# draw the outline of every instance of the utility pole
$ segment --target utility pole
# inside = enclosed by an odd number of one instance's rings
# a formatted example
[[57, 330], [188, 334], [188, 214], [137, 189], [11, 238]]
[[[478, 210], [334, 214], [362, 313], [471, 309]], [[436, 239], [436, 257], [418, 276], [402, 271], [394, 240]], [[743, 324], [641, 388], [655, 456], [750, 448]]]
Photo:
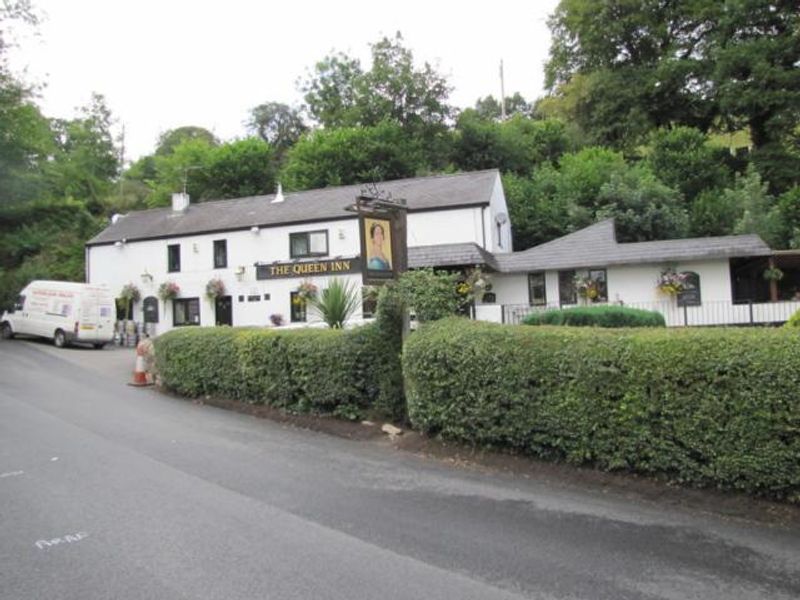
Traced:
[[506, 105], [505, 101], [504, 80], [504, 76], [503, 61], [501, 58], [499, 72], [500, 76], [500, 83], [501, 91], [500, 98], [501, 116], [501, 120], [505, 122], [506, 116]]

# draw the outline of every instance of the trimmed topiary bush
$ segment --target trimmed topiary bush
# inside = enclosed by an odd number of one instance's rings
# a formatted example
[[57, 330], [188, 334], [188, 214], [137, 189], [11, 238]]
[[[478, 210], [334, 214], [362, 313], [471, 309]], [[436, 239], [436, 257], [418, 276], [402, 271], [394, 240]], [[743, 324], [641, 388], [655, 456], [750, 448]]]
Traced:
[[195, 328], [175, 329], [154, 339], [156, 367], [164, 387], [186, 396], [214, 396], [256, 404], [265, 404], [300, 412], [355, 414], [360, 410], [373, 408], [395, 418], [402, 418], [404, 405], [400, 367], [399, 336], [387, 335], [379, 323], [348, 330], [303, 329], [283, 331], [249, 328]]
[[598, 306], [576, 307], [543, 311], [529, 314], [522, 320], [525, 325], [557, 325], [580, 326], [592, 326], [608, 328], [635, 327], [665, 327], [665, 321], [663, 315], [658, 312], [620, 306]]
[[416, 429], [473, 444], [510, 448], [543, 457], [666, 476], [673, 481], [741, 490], [800, 502], [800, 340], [794, 331], [778, 329], [659, 329], [617, 330], [507, 326], [450, 319], [422, 326], [407, 342], [402, 356], [409, 416]]

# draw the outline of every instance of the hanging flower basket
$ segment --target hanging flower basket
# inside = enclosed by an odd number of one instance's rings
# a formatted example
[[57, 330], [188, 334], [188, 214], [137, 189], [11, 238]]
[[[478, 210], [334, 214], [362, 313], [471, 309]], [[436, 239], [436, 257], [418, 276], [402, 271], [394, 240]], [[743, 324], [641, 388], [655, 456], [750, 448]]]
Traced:
[[601, 293], [601, 286], [600, 282], [590, 277], [577, 275], [575, 278], [575, 289], [580, 297], [590, 301], [595, 302], [600, 299]]
[[174, 282], [168, 281], [160, 285], [158, 291], [158, 295], [161, 300], [165, 302], [169, 300], [172, 300], [178, 297], [180, 293], [180, 287]]
[[657, 281], [657, 286], [658, 290], [665, 294], [673, 296], [685, 291], [691, 287], [688, 281], [688, 273], [677, 273], [673, 268], [667, 268], [662, 271]]
[[210, 300], [214, 300], [221, 297], [225, 295], [226, 291], [225, 285], [223, 281], [219, 278], [213, 278], [209, 280], [206, 286], [206, 295]]
[[315, 298], [318, 292], [318, 289], [316, 285], [309, 281], [303, 281], [298, 287], [296, 291], [295, 302], [297, 304], [303, 303]]
[[766, 269], [763, 273], [763, 278], [768, 281], [779, 281], [783, 279], [784, 275], [783, 271], [777, 267], [771, 267]]
[[138, 302], [141, 297], [140, 289], [132, 283], [124, 285], [120, 293], [119, 299], [126, 303], [131, 302]]

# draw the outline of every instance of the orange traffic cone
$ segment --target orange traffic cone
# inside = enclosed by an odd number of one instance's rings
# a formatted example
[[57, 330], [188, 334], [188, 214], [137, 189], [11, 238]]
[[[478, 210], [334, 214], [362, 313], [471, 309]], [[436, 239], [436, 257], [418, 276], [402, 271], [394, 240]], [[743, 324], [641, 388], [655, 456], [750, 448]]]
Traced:
[[145, 365], [145, 360], [144, 355], [146, 351], [145, 343], [141, 342], [136, 346], [136, 358], [135, 369], [133, 375], [133, 381], [127, 384], [131, 386], [140, 387], [152, 385], [148, 380]]

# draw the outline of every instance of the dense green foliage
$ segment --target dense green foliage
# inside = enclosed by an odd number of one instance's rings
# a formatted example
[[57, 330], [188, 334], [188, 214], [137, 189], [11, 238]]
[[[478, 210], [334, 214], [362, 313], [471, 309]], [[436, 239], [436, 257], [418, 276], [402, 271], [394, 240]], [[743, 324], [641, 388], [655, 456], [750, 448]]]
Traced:
[[402, 390], [399, 359], [398, 336], [388, 336], [378, 323], [350, 330], [312, 329], [287, 330], [234, 328], [191, 328], [175, 329], [155, 339], [156, 367], [164, 386], [178, 393], [192, 397], [209, 396], [231, 399], [254, 404], [263, 404], [299, 412], [332, 413], [344, 416], [356, 416], [366, 410], [374, 409], [393, 417], [402, 416]]
[[462, 298], [457, 292], [458, 274], [435, 270], [428, 268], [424, 268], [403, 273], [398, 280], [387, 292], [395, 295], [400, 303], [414, 313], [418, 321], [423, 322], [436, 320], [455, 315], [458, 311], [462, 304]]
[[800, 339], [794, 331], [782, 329], [657, 329], [617, 330], [505, 326], [451, 319], [425, 325], [405, 343], [403, 362], [409, 417], [415, 428], [467, 443], [510, 448], [548, 458], [664, 476], [679, 482], [739, 490], [800, 501], [800, 470], [796, 469], [800, 446], [798, 390], [800, 386]]
[[635, 327], [665, 327], [665, 321], [663, 315], [658, 312], [619, 306], [591, 306], [549, 310], [531, 313], [524, 318], [523, 323], [527, 325], [549, 325], [584, 326], [610, 328]]

